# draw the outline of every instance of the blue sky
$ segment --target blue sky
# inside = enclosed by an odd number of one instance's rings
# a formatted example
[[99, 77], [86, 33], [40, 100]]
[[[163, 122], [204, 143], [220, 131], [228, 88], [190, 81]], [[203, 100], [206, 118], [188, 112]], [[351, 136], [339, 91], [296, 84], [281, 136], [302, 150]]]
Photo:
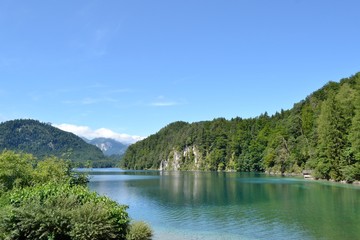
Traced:
[[194, 0], [149, 1], [145, 0], [88, 0], [36, 1], [0, 0], [0, 121], [22, 118], [30, 118], [52, 123], [57, 126], [87, 137], [109, 136], [131, 142], [154, 133], [169, 123], [180, 120], [189, 122], [209, 120], [219, 117], [231, 118], [238, 116], [245, 118], [257, 116], [266, 111], [270, 114], [288, 108], [328, 82], [351, 76], [360, 70], [360, 19], [358, 15], [360, 0], [230, 0], [226, 1]]

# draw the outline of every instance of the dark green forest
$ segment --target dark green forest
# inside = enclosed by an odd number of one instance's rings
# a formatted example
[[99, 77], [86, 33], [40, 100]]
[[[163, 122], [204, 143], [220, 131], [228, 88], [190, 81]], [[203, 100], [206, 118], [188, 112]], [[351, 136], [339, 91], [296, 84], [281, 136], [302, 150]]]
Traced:
[[219, 118], [209, 121], [189, 123], [179, 121], [168, 125], [155, 134], [129, 147], [121, 163], [121, 167], [128, 169], [208, 170], [213, 171], [248, 171], [265, 172], [279, 174], [298, 174], [305, 170], [312, 170], [312, 175], [316, 178], [352, 182], [360, 179], [360, 73], [336, 82], [330, 82], [320, 89], [314, 92], [301, 102], [295, 104], [291, 110], [282, 110], [270, 116], [266, 113], [254, 118], [245, 119], [237, 117], [230, 120]]
[[47, 156], [55, 156], [61, 158], [70, 160], [76, 163], [80, 167], [88, 166], [97, 167], [113, 167], [119, 161], [116, 159], [106, 157], [97, 147], [87, 143], [82, 139], [74, 134], [66, 132], [54, 127], [47, 123], [42, 123], [36, 120], [25, 119], [4, 122], [0, 124], [0, 151], [9, 150], [33, 154], [36, 158], [43, 158]]

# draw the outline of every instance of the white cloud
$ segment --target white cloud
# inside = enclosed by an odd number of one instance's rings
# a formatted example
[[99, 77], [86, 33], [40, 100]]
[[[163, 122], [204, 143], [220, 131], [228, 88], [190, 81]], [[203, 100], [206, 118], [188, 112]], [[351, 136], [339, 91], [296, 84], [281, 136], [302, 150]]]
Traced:
[[122, 133], [116, 133], [109, 129], [103, 128], [98, 129], [94, 130], [90, 128], [87, 126], [80, 126], [69, 124], [53, 124], [53, 126], [65, 131], [73, 133], [81, 137], [84, 137], [91, 140], [92, 139], [102, 137], [107, 138], [111, 138], [121, 142], [131, 144], [136, 142], [145, 138], [145, 137], [130, 135]]
[[167, 107], [179, 105], [181, 104], [179, 102], [171, 101], [167, 100], [164, 96], [158, 96], [156, 101], [155, 101], [151, 103], [150, 102], [150, 106], [155, 107]]
[[100, 98], [95, 98], [87, 97], [80, 100], [75, 100], [77, 101], [69, 100], [63, 100], [62, 103], [65, 104], [82, 105], [93, 105], [103, 103], [115, 103], [119, 102], [117, 99], [113, 98], [106, 97]]
[[154, 102], [150, 104], [152, 106], [157, 107], [161, 107], [174, 106], [179, 104], [175, 102], [170, 102], [162, 101], [164, 102], [157, 101], [159, 102]]
[[100, 101], [99, 99], [89, 98], [84, 98], [81, 102], [81, 104], [85, 105], [89, 105], [99, 103]]

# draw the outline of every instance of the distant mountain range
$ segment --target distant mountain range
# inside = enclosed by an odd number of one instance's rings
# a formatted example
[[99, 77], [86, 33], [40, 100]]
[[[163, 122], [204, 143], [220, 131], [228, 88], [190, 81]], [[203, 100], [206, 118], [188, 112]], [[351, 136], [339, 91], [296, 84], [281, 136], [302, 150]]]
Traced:
[[[108, 157], [97, 147], [86, 142], [81, 138], [72, 133], [61, 130], [46, 123], [42, 123], [36, 120], [26, 119], [19, 120], [13, 120], [1, 123], [0, 124], [0, 151], [7, 150], [19, 151], [32, 154], [39, 159], [49, 156], [54, 156], [65, 159], [68, 159], [78, 164], [78, 166], [83, 166], [90, 161], [93, 167], [111, 167], [116, 165], [120, 158], [118, 157]], [[108, 150], [113, 149], [113, 152], [123, 153], [124, 150], [119, 150], [119, 148], [109, 147], [116, 145], [112, 141], [108, 140], [103, 142], [103, 145], [99, 145], [104, 151], [106, 147]], [[108, 142], [112, 144], [105, 144]]]
[[104, 155], [108, 156], [117, 155], [122, 156], [126, 151], [129, 145], [125, 144], [110, 138], [97, 138], [90, 140], [83, 138], [87, 143], [94, 145], [100, 149], [104, 154]]

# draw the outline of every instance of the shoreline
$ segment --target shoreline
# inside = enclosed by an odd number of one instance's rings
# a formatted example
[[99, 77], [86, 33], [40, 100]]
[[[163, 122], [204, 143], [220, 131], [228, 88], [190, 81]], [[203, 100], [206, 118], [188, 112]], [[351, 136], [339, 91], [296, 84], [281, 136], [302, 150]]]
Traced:
[[265, 174], [277, 176], [292, 177], [303, 177], [304, 180], [315, 181], [323, 182], [336, 183], [347, 185], [350, 185], [360, 187], [360, 181], [355, 181], [350, 183], [343, 180], [344, 181], [337, 181], [330, 179], [329, 180], [325, 179], [317, 179], [313, 177], [310, 175], [306, 175], [302, 173], [283, 173], [285, 174], [270, 172], [264, 172]]
[[[274, 172], [270, 172], [264, 171], [266, 172], [251, 172], [254, 173], [260, 173], [269, 175], [273, 176], [294, 177], [302, 178], [305, 180], [323, 182], [333, 183], [337, 183], [345, 185], [360, 187], [360, 181], [355, 181], [351, 183], [349, 183], [345, 181], [340, 181], [321, 179], [316, 179], [310, 175], [305, 175], [302, 173], [285, 173], [283, 174]], [[137, 170], [127, 169], [123, 169], [116, 167], [112, 168], [104, 168], [107, 169], [116, 169], [121, 170], [118, 172], [129, 171], [148, 171], [169, 172], [217, 172], [236, 173], [240, 173], [242, 172], [232, 171], [225, 171], [227, 170], [221, 171], [212, 171], [192, 170], [183, 170], [185, 171], [179, 170], [167, 170], [151, 169]], [[90, 170], [87, 168], [75, 168], [77, 169], [73, 169], [73, 170], [81, 172], [85, 169], [88, 171]], [[91, 171], [95, 169], [105, 169], [103, 168], [91, 168], [90, 172]]]

